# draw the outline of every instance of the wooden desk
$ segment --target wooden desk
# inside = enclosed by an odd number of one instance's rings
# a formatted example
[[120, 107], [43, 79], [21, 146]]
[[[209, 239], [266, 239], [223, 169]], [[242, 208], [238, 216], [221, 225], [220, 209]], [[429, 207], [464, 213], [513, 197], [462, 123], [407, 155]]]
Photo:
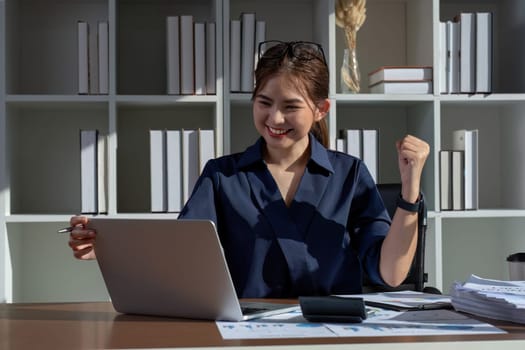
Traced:
[[405, 350], [420, 349], [424, 346], [426, 350], [463, 349], [525, 349], [525, 326], [510, 323], [492, 322], [509, 334], [438, 336], [416, 336], [341, 338], [270, 339], [253, 340], [223, 340], [214, 322], [125, 315], [116, 312], [110, 303], [43, 303], [41, 304], [0, 304], [0, 349], [59, 349], [141, 348], [200, 348], [232, 348], [239, 350], [255, 346], [259, 349], [271, 349], [294, 348], [299, 344], [301, 349], [401, 349]]

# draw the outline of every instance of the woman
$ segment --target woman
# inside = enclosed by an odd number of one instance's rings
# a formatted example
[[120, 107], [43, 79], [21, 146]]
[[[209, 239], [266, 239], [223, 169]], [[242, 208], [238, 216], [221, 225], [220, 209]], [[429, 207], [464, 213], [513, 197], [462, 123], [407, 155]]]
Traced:
[[[410, 267], [417, 243], [417, 213], [421, 173], [429, 151], [429, 144], [409, 134], [396, 143], [402, 185], [401, 204], [391, 221], [380, 198], [374, 182], [362, 161], [349, 155], [327, 149], [328, 139], [325, 119], [330, 107], [328, 96], [328, 70], [321, 45], [308, 42], [272, 42], [259, 45], [259, 59], [255, 75], [256, 85], [252, 96], [254, 125], [261, 136], [258, 141], [243, 152], [218, 158], [208, 162], [180, 216], [187, 219], [211, 219], [216, 224], [237, 293], [241, 297], [293, 297], [301, 295], [315, 295], [360, 293], [364, 272], [373, 283], [395, 286], [403, 281]], [[78, 259], [93, 259], [96, 233], [84, 228], [88, 218], [76, 216], [71, 219], [72, 232], [69, 244]], [[262, 55], [261, 47], [268, 47]]]

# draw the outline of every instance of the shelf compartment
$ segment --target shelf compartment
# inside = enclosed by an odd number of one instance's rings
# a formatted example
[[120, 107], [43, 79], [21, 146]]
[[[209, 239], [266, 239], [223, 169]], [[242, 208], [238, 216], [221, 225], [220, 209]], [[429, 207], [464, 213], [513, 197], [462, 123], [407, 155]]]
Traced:
[[35, 103], [9, 104], [7, 108], [7, 125], [9, 132], [7, 136], [8, 163], [10, 188], [10, 214], [64, 214], [80, 212], [80, 145], [79, 130], [84, 129], [97, 129], [103, 133], [108, 133], [108, 103], [47, 103], [37, 102]]
[[440, 21], [452, 20], [454, 17], [462, 12], [493, 12], [493, 92], [500, 93], [525, 93], [525, 79], [515, 79], [525, 74], [525, 68], [523, 64], [525, 60], [525, 47], [519, 45], [516, 39], [525, 36], [525, 28], [523, 24], [525, 9], [525, 4], [519, 0], [486, 0], [480, 1], [458, 0], [441, 0], [439, 10], [440, 12], [439, 17]]
[[[373, 71], [382, 66], [411, 65], [418, 65], [433, 66], [433, 28], [429, 24], [433, 23], [433, 0], [404, 0], [394, 1], [368, 0], [366, 7], [366, 19], [357, 35], [357, 56], [361, 79], [361, 93], [368, 93], [368, 73]], [[334, 72], [331, 76], [332, 83], [338, 93], [341, 93], [341, 77], [340, 70], [343, 60], [343, 52], [347, 46], [343, 29], [336, 26], [335, 31], [335, 67], [331, 67]]]
[[49, 0], [45, 1], [37, 0], [6, 0], [6, 7], [6, 82], [6, 90], [8, 94], [78, 94], [77, 27], [77, 20], [86, 20], [93, 26], [99, 21], [108, 19], [108, 0], [77, 1]]
[[478, 164], [479, 182], [479, 209], [525, 209], [525, 186], [523, 182], [525, 175], [525, 159], [522, 152], [525, 146], [523, 135], [525, 131], [525, 119], [522, 114], [525, 107], [525, 101], [491, 101], [474, 103], [454, 101], [456, 102], [441, 102], [441, 150], [452, 149], [452, 134], [454, 130], [463, 129], [479, 129], [479, 160]]
[[[434, 140], [433, 132], [434, 108], [434, 102], [393, 102], [377, 104], [371, 104], [359, 102], [355, 103], [348, 101], [342, 103], [338, 101], [336, 111], [336, 138], [340, 130], [353, 129], [379, 129], [379, 170], [378, 183], [396, 183], [400, 182], [399, 173], [399, 167], [397, 161], [396, 141], [408, 134], [414, 135], [424, 140], [432, 147]], [[422, 187], [427, 199], [429, 210], [433, 210], [434, 197], [433, 188], [434, 161], [432, 151], [426, 162], [423, 174]]]
[[154, 105], [130, 106], [126, 104], [117, 106], [117, 132], [118, 136], [117, 159], [117, 213], [143, 213], [150, 212], [150, 181], [149, 130], [160, 129], [216, 129], [216, 105], [210, 103], [202, 105], [187, 104], [165, 105]]
[[[216, 26], [222, 24], [222, 19], [217, 17], [217, 13], [221, 13], [222, 0], [175, 0], [171, 1], [161, 0], [142, 1], [128, 0], [118, 1], [117, 10], [117, 93], [125, 95], [159, 95], [166, 94], [167, 89], [166, 80], [167, 75], [166, 68], [166, 16], [193, 15], [194, 21], [203, 22], [216, 22]], [[222, 54], [222, 41], [217, 41], [217, 55]], [[222, 31], [216, 31], [217, 35]]]

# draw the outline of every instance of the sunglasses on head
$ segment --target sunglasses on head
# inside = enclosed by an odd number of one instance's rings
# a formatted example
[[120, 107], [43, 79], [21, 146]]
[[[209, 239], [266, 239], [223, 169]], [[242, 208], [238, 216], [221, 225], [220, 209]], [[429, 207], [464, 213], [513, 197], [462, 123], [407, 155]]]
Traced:
[[286, 42], [275, 40], [270, 40], [259, 43], [258, 48], [258, 59], [279, 59], [287, 55], [296, 59], [306, 61], [317, 59], [321, 60], [326, 66], [326, 60], [322, 46], [317, 43], [305, 41], [298, 41]]

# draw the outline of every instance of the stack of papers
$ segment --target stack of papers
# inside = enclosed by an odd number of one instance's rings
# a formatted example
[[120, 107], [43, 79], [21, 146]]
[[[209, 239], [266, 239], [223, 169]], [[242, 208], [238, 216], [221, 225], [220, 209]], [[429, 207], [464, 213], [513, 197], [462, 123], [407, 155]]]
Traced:
[[456, 282], [451, 288], [450, 294], [453, 307], [457, 310], [489, 318], [510, 321], [525, 324], [525, 281], [505, 281], [485, 279], [473, 275], [463, 284]]

